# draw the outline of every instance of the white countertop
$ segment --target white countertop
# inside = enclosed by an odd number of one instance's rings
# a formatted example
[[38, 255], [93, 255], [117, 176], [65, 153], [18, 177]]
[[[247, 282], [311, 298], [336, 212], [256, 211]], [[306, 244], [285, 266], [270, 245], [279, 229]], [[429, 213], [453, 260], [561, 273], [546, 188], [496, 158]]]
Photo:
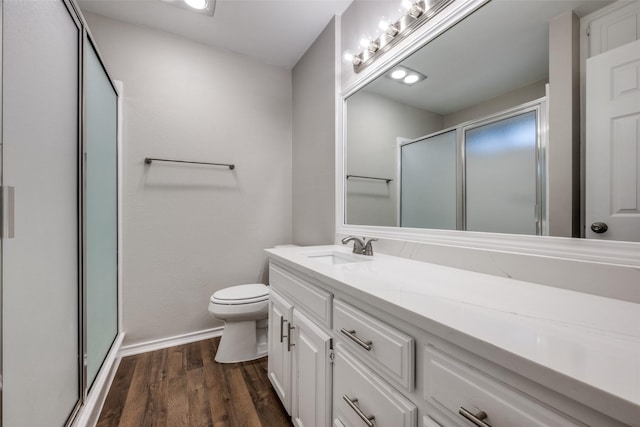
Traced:
[[[391, 310], [392, 314], [420, 327], [420, 319], [436, 322], [448, 332], [444, 339], [478, 340], [504, 358], [500, 363], [525, 376], [534, 372], [537, 376], [550, 370], [563, 375], [545, 375], [531, 379], [563, 393], [585, 404], [608, 414], [624, 411], [626, 419], [640, 420], [640, 305], [618, 300], [391, 256], [376, 254], [372, 257], [350, 254], [350, 248], [343, 246], [316, 246], [312, 247], [286, 247], [266, 250], [271, 259], [302, 272], [375, 306]], [[333, 252], [368, 260], [364, 262], [325, 264], [309, 256]]]

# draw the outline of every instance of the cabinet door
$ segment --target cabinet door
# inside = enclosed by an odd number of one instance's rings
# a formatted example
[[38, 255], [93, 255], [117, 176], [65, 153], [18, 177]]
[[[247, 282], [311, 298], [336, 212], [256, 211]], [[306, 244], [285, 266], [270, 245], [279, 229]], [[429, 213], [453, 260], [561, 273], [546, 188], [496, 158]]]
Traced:
[[292, 320], [293, 309], [291, 304], [281, 296], [271, 289], [270, 292], [269, 315], [268, 362], [268, 376], [271, 383], [288, 413], [291, 414], [291, 353], [287, 338], [290, 323]]
[[294, 330], [292, 332], [294, 337], [292, 377], [293, 386], [292, 417], [294, 424], [298, 427], [329, 427], [331, 420], [331, 407], [330, 402], [331, 384], [331, 361], [329, 355], [331, 351], [331, 337], [305, 316], [294, 308], [293, 319]]

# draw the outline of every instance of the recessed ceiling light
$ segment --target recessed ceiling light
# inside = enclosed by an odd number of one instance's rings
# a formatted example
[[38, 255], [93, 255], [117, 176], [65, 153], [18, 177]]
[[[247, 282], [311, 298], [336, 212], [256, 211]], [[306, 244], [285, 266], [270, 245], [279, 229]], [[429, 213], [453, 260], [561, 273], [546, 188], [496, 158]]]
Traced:
[[421, 81], [428, 77], [422, 73], [403, 65], [398, 65], [391, 70], [384, 74], [385, 77], [398, 83], [401, 83], [407, 85], [412, 85]]
[[416, 74], [410, 74], [406, 76], [403, 81], [406, 84], [413, 84], [419, 81], [420, 79], [420, 77]]
[[195, 9], [201, 10], [206, 8], [207, 6], [207, 0], [184, 0], [187, 5]]
[[403, 69], [397, 69], [391, 73], [391, 77], [394, 79], [398, 79], [396, 80], [403, 79], [407, 74], [407, 72]]
[[171, 5], [175, 7], [195, 13], [208, 16], [213, 17], [215, 10], [216, 0], [162, 0], [163, 2]]

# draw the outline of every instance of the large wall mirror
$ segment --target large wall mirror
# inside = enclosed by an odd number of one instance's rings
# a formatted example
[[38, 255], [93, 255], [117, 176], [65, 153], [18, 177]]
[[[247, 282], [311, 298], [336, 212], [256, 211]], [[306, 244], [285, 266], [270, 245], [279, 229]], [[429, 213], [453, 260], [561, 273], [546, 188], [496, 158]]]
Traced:
[[[586, 114], [587, 130], [574, 123], [573, 137], [584, 143], [573, 148], [573, 161], [580, 166], [582, 176], [570, 176], [564, 184], [570, 189], [581, 216], [582, 229], [573, 236], [640, 242], [640, 46], [636, 34], [619, 22], [638, 23], [638, 6], [632, 6], [599, 26], [598, 40], [608, 48], [592, 47], [586, 65], [580, 56], [579, 18], [627, 2], [597, 1], [528, 1], [494, 0], [487, 2], [401, 61], [376, 72], [377, 77], [347, 94], [343, 107], [344, 133], [344, 225], [473, 231], [526, 235], [557, 235], [548, 223], [555, 209], [549, 197], [558, 182], [549, 179], [550, 168], [563, 169], [563, 165], [549, 162], [549, 144], [558, 143], [547, 136], [559, 120], [549, 104], [560, 100], [562, 83], [579, 88], [581, 75], [587, 79], [576, 115]], [[563, 15], [573, 24], [574, 37], [565, 44], [550, 37], [551, 26]], [[554, 58], [573, 57], [577, 68], [568, 72], [571, 80], [556, 79], [556, 89], [549, 85], [551, 73], [568, 71], [549, 62]], [[597, 136], [599, 146], [589, 148], [586, 133]], [[614, 106], [610, 89], [618, 94], [622, 105]]]

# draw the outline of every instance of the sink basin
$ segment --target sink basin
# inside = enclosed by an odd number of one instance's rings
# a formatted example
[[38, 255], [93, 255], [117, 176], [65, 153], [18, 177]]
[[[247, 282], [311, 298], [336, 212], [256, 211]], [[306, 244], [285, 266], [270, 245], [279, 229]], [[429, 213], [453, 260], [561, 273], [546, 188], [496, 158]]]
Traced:
[[362, 262], [367, 262], [372, 260], [360, 256], [336, 252], [331, 252], [327, 253], [313, 254], [307, 255], [308, 258], [312, 260], [331, 265]]

